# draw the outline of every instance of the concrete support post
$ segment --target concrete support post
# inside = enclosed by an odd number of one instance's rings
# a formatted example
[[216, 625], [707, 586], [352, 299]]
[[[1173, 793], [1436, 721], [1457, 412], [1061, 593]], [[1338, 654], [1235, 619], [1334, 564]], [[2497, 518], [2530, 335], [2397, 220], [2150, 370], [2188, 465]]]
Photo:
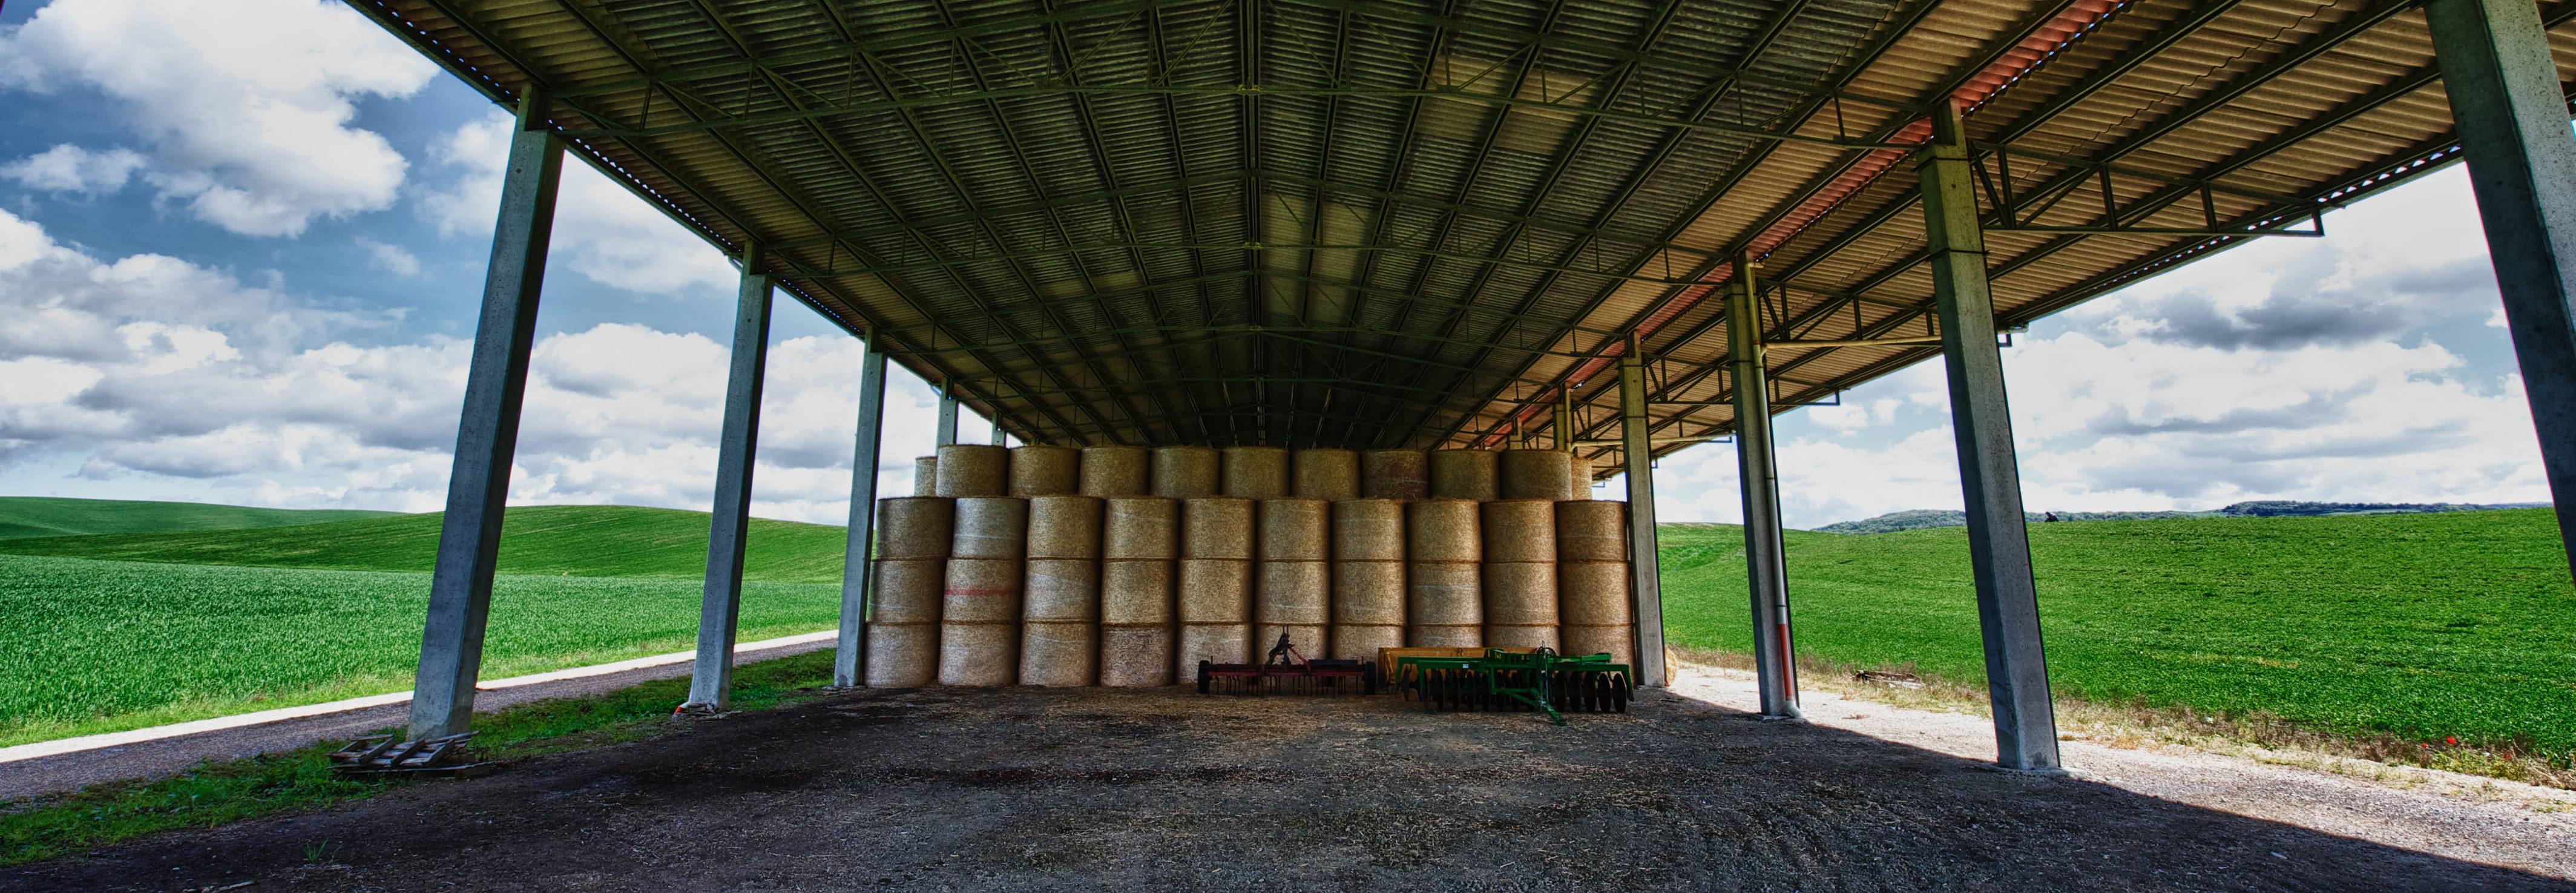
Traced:
[[1645, 368], [1639, 339], [1631, 332], [1619, 362], [1623, 449], [1629, 520], [1631, 593], [1636, 635], [1636, 684], [1641, 687], [1662, 687], [1669, 684], [1660, 586], [1659, 556]]
[[1753, 635], [1753, 649], [1761, 714], [1766, 718], [1799, 718], [1795, 664], [1785, 567], [1785, 551], [1768, 384], [1753, 263], [1748, 253], [1739, 252], [1733, 260], [1733, 274], [1727, 286], [1727, 311], [1735, 429]]
[[867, 348], [862, 363], [845, 554], [845, 566], [834, 668], [834, 686], [845, 687], [862, 685], [865, 677], [865, 627], [869, 611], [878, 467], [881, 456], [886, 357], [876, 346], [873, 333], [865, 343]]
[[764, 259], [756, 243], [744, 251], [719, 453], [699, 631], [689, 699], [682, 710], [693, 712], [716, 712], [727, 707], [736, 639], [759, 417], [773, 292], [771, 277], [758, 271]]
[[1919, 155], [1918, 169], [1964, 497], [1968, 533], [2000, 766], [2018, 770], [2056, 770], [2060, 762], [2020, 485], [1978, 211], [1972, 187], [1972, 159], [1957, 108], [1946, 103], [1936, 114], [1934, 140]]
[[[1557, 449], [1572, 450], [1577, 435], [1575, 429], [1575, 414], [1572, 407], [1572, 389], [1570, 385], [1560, 389], [1558, 404], [1554, 409], [1552, 425], [1554, 445]], [[1589, 487], [1589, 481], [1578, 481], [1578, 485]]]
[[946, 386], [939, 388], [938, 416], [934, 434], [934, 444], [940, 446], [957, 444], [959, 405]]
[[2424, 8], [2475, 195], [2555, 504], [2564, 548], [2576, 556], [2576, 135], [2571, 135], [2569, 108], [2546, 35], [2533, 0], [2431, 0]]
[[461, 733], [469, 729], [509, 482], [557, 190], [562, 154], [546, 123], [547, 103], [533, 88], [524, 94], [511, 144], [475, 343], [472, 352], [408, 725], [408, 736], [415, 741]]

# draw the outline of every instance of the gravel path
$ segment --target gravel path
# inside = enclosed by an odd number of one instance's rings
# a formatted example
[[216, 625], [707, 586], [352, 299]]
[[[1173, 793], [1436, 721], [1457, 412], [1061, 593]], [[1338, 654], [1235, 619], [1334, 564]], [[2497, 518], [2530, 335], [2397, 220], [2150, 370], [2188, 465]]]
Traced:
[[1189, 890], [2576, 890], [2576, 828], [2529, 792], [2455, 797], [2431, 782], [2408, 791], [2236, 758], [2139, 753], [2072, 743], [2073, 778], [1994, 772], [1983, 719], [1820, 697], [1808, 704], [1816, 723], [1756, 722], [1738, 677], [1704, 672], [1671, 692], [1649, 694], [1634, 715], [1579, 717], [1563, 729], [1526, 714], [1428, 715], [1392, 698], [1203, 697], [1184, 690], [920, 690], [836, 693], [794, 708], [675, 724], [666, 738], [532, 760], [483, 779], [422, 783], [339, 808], [166, 836], [73, 859], [0, 872], [0, 890], [170, 890], [424, 890], [1176, 889]]

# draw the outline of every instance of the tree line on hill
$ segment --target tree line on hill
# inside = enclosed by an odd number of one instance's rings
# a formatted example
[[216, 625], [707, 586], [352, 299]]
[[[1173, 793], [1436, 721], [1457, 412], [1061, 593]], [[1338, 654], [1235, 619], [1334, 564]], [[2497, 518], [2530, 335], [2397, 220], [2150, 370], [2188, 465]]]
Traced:
[[[2181, 518], [2236, 517], [2280, 517], [2358, 514], [2392, 514], [2448, 512], [2537, 507], [2547, 503], [2487, 504], [2440, 503], [2371, 503], [2264, 500], [2235, 503], [2213, 511], [2027, 512], [2027, 521], [2044, 524], [2052, 513], [2057, 521], [2143, 520]], [[1840, 522], [1815, 528], [1819, 532], [1850, 534], [1869, 534], [1938, 527], [1965, 526], [1964, 511], [1918, 509], [1893, 512], [1862, 520]]]

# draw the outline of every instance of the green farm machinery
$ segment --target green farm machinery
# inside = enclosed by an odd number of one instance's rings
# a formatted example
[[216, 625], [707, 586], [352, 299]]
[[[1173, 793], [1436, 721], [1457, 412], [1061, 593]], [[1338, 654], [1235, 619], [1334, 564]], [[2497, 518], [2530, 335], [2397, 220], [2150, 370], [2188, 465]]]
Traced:
[[1398, 656], [1395, 683], [1406, 696], [1422, 701], [1429, 710], [1523, 710], [1543, 712], [1554, 724], [1565, 725], [1564, 713], [1625, 713], [1631, 693], [1631, 673], [1628, 665], [1614, 663], [1611, 654], [1561, 655], [1550, 649], [1512, 650], [1490, 648], [1475, 656]]

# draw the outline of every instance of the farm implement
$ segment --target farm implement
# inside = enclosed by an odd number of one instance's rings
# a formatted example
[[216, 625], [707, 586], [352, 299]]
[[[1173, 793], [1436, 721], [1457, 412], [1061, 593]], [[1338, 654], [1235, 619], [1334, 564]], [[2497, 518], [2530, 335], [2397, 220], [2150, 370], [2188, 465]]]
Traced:
[[1564, 713], [1626, 713], [1631, 688], [1630, 667], [1613, 662], [1609, 654], [1568, 656], [1540, 647], [1527, 651], [1488, 649], [1478, 656], [1404, 656], [1396, 658], [1396, 688], [1408, 697], [1422, 701], [1428, 710], [1532, 710], [1545, 713], [1553, 724], [1565, 725]]
[[1247, 694], [1281, 693], [1294, 694], [1353, 694], [1374, 695], [1377, 691], [1377, 663], [1343, 659], [1309, 659], [1296, 649], [1284, 632], [1261, 664], [1237, 664], [1200, 661], [1196, 685], [1200, 693]]

